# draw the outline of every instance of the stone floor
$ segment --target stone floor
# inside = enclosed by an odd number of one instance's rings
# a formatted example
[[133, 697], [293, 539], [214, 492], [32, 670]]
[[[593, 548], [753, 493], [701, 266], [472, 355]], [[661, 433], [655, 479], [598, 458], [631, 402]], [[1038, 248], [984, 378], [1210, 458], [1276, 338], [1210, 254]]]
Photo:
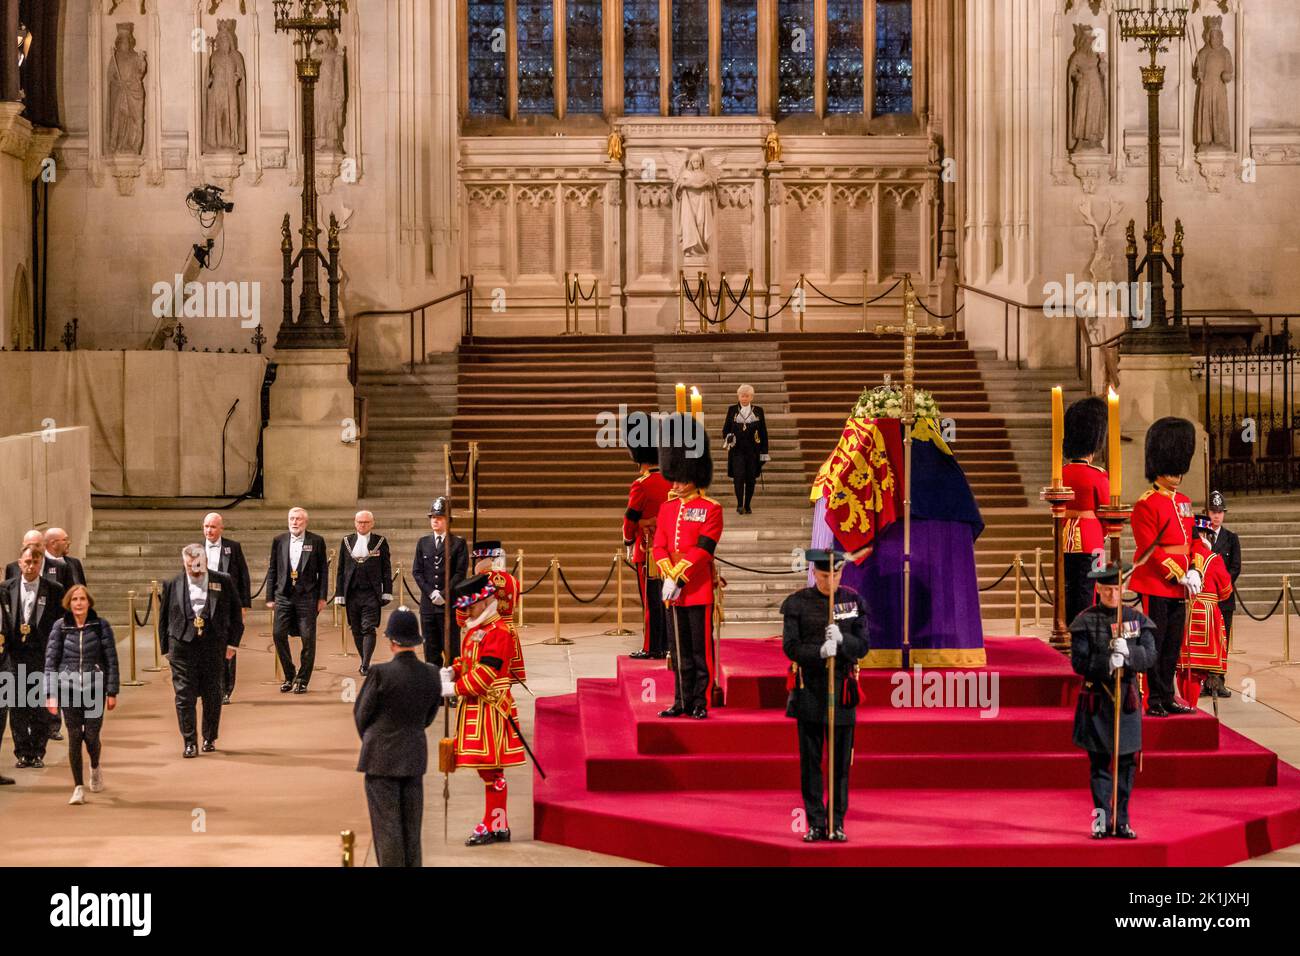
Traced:
[[[0, 755], [0, 769], [19, 783], [0, 790], [1, 865], [338, 865], [342, 829], [357, 833], [357, 862], [374, 865], [361, 778], [354, 770], [358, 745], [349, 703], [357, 686], [356, 657], [338, 657], [342, 640], [325, 613], [317, 657], [322, 666], [307, 697], [281, 696], [276, 685], [266, 616], [260, 615], [241, 653], [242, 668], [234, 702], [224, 711], [219, 753], [183, 761], [166, 673], [140, 673], [148, 685], [124, 689], [119, 706], [106, 720], [104, 761], [106, 789], [80, 808], [66, 805], [71, 786], [64, 745], [52, 742], [44, 770], [14, 770], [8, 744]], [[482, 813], [482, 786], [476, 774], [452, 774], [445, 841], [441, 775], [426, 777], [425, 865], [640, 865], [630, 861], [532, 841], [531, 774], [518, 769], [508, 773], [513, 843], [470, 849], [462, 841]], [[1277, 618], [1262, 624], [1243, 620], [1237, 640], [1245, 653], [1232, 655], [1229, 684], [1238, 694], [1220, 704], [1220, 716], [1229, 725], [1300, 766], [1300, 668], [1269, 664], [1282, 656], [1282, 622]], [[607, 636], [592, 627], [565, 627], [573, 645], [545, 645], [553, 629], [539, 623], [524, 629], [530, 688], [540, 697], [571, 692], [578, 677], [614, 675], [615, 655], [634, 649], [635, 638]], [[1300, 847], [1292, 847], [1246, 864], [1300, 865]], [[523, 729], [531, 738], [535, 700], [520, 689], [517, 694]], [[769, 625], [733, 625], [728, 636], [764, 636], [773, 632]], [[1011, 633], [1011, 622], [989, 622], [988, 633]], [[443, 734], [441, 714], [430, 732], [431, 745]], [[1300, 652], [1300, 621], [1297, 626], [1294, 655]]]

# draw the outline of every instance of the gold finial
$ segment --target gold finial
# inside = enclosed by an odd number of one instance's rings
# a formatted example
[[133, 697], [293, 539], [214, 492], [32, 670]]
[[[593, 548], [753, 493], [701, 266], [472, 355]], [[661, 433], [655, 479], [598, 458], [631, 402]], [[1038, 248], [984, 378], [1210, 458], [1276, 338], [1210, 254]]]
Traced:
[[1173, 254], [1177, 256], [1183, 255], [1183, 251], [1184, 229], [1180, 219], [1176, 219], [1173, 249]]
[[1136, 256], [1137, 250], [1135, 228], [1135, 221], [1131, 218], [1126, 229], [1126, 254], [1129, 256]]

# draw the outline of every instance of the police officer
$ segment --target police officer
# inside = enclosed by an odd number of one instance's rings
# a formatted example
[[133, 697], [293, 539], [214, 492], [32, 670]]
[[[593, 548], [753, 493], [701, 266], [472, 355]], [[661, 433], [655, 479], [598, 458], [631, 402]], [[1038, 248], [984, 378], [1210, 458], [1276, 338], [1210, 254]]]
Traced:
[[344, 606], [348, 624], [361, 660], [358, 672], [363, 676], [368, 673], [376, 642], [376, 632], [382, 607], [392, 600], [392, 579], [390, 546], [385, 537], [374, 532], [374, 517], [371, 511], [356, 512], [354, 519], [355, 533], [344, 536], [339, 551], [335, 603]]
[[[432, 532], [419, 540], [412, 566], [412, 575], [421, 591], [420, 614], [426, 662], [442, 666], [446, 605], [449, 600], [446, 559], [450, 553], [450, 588], [454, 588], [467, 577], [469, 561], [468, 547], [464, 538], [449, 533], [451, 510], [448, 498], [440, 496], [432, 504], [428, 515]], [[459, 631], [453, 618], [448, 643], [448, 660], [454, 660], [459, 653]]]
[[[1238, 535], [1223, 525], [1226, 514], [1226, 501], [1221, 491], [1213, 490], [1209, 497], [1207, 510], [1210, 520], [1212, 551], [1220, 555], [1233, 585], [1232, 593], [1218, 602], [1230, 648], [1231, 642], [1233, 613], [1236, 605], [1236, 582], [1241, 572], [1241, 547]], [[1206, 682], [1205, 691], [1221, 698], [1231, 697], [1231, 691], [1226, 688], [1223, 674], [1212, 674]]]
[[[784, 654], [792, 661], [787, 716], [797, 719], [802, 793], [808, 826], [804, 842], [846, 841], [843, 824], [847, 808], [856, 711], [859, 698], [858, 663], [868, 652], [866, 604], [857, 591], [839, 585], [843, 554], [835, 551], [809, 550], [805, 555], [814, 568], [814, 586], [801, 589], [785, 599], [782, 605]], [[830, 820], [824, 794], [822, 758], [831, 719], [834, 725], [834, 821]], [[829, 697], [829, 658], [835, 659], [835, 693]]]
[[422, 644], [416, 615], [403, 606], [391, 613], [385, 629], [393, 655], [392, 660], [372, 666], [354, 705], [354, 720], [362, 742], [357, 770], [365, 774], [365, 788], [375, 849], [380, 867], [418, 867], [422, 865], [423, 778], [428, 765], [428, 746], [425, 734], [439, 709], [441, 684], [438, 668], [419, 660], [414, 651]]
[[1121, 600], [1122, 586], [1118, 567], [1112, 564], [1090, 574], [1100, 602], [1086, 609], [1070, 623], [1072, 669], [1084, 679], [1074, 718], [1073, 743], [1088, 752], [1090, 764], [1090, 787], [1094, 805], [1092, 837], [1103, 838], [1111, 834], [1110, 807], [1112, 791], [1112, 762], [1114, 750], [1114, 673], [1123, 666], [1119, 747], [1119, 771], [1116, 836], [1129, 839], [1137, 838], [1129, 823], [1129, 797], [1133, 787], [1137, 753], [1141, 750], [1142, 714], [1136, 676], [1156, 664], [1156, 626], [1145, 614], [1132, 607], [1124, 606], [1122, 634], [1118, 626], [1116, 612]]

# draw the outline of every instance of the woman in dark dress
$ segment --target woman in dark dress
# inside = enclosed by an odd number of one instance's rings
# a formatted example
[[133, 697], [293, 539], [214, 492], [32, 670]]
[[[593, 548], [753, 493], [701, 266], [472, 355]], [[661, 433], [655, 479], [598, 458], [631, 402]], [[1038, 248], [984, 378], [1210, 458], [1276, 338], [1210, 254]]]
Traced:
[[770, 459], [765, 415], [761, 407], [753, 404], [754, 390], [750, 385], [743, 385], [737, 390], [738, 403], [731, 405], [726, 414], [722, 433], [724, 446], [728, 451], [728, 475], [733, 481], [737, 502], [737, 514], [750, 514], [755, 487], [763, 466]]

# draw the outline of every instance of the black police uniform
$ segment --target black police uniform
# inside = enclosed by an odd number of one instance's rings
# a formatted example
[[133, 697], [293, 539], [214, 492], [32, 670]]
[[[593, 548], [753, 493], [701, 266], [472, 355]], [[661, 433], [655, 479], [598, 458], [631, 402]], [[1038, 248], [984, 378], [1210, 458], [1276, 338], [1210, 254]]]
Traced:
[[[451, 602], [450, 592], [468, 576], [468, 547], [464, 538], [453, 534], [448, 530], [439, 546], [437, 533], [430, 533], [419, 540], [412, 566], [412, 575], [420, 589], [420, 620], [426, 661], [441, 666], [444, 643], [444, 620], [447, 615], [445, 604], [435, 604], [430, 596], [433, 591], [441, 592], [444, 602]], [[459, 653], [459, 629], [452, 613], [450, 623], [450, 632], [447, 640], [448, 660], [454, 660]], [[442, 515], [450, 518], [450, 510], [444, 498], [438, 498], [430, 509], [430, 517]], [[450, 552], [450, 589], [447, 581], [446, 556]]]
[[[793, 663], [793, 682], [786, 713], [798, 721], [802, 793], [810, 832], [827, 830], [828, 820], [822, 763], [829, 711], [827, 660], [819, 656], [828, 623], [828, 596], [809, 586], [792, 594], [782, 604], [784, 653]], [[834, 699], [835, 747], [835, 776], [834, 829], [841, 830], [847, 807], [856, 710], [859, 699], [857, 664], [868, 652], [866, 603], [856, 591], [840, 585], [835, 591], [835, 621], [844, 637], [835, 659], [836, 690]]]

